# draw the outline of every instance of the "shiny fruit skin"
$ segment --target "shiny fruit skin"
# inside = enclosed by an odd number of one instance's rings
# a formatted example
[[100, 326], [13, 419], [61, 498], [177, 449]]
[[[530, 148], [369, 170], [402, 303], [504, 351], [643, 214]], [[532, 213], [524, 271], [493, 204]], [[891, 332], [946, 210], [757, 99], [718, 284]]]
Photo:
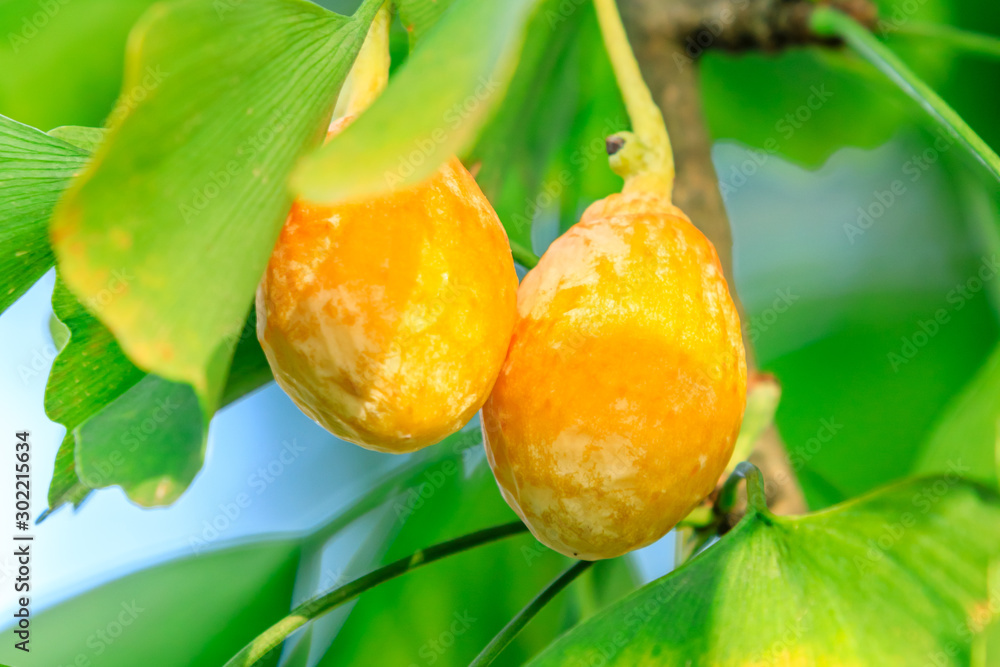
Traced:
[[517, 279], [506, 234], [494, 210], [460, 161], [453, 157], [427, 182], [383, 196], [328, 206], [296, 202], [281, 233], [257, 293], [258, 337], [279, 385], [307, 415], [338, 437], [378, 451], [404, 454], [437, 442], [466, 425], [487, 398], [503, 361], [516, 316]]
[[662, 197], [648, 193], [615, 194], [590, 206], [576, 225], [555, 241], [518, 289], [518, 319], [504, 366], [482, 413], [487, 454], [503, 496], [541, 542], [571, 557], [593, 560], [618, 556], [658, 540], [713, 490], [731, 455], [742, 419], [746, 392], [746, 365], [738, 314], [731, 297], [714, 247], [683, 213]]

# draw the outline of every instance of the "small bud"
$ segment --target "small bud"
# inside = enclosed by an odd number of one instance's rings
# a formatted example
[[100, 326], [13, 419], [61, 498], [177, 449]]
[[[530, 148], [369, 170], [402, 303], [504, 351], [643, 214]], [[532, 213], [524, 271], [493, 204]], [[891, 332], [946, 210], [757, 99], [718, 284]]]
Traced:
[[625, 143], [624, 138], [618, 135], [611, 135], [606, 140], [606, 150], [608, 155], [612, 156], [619, 152], [624, 147]]

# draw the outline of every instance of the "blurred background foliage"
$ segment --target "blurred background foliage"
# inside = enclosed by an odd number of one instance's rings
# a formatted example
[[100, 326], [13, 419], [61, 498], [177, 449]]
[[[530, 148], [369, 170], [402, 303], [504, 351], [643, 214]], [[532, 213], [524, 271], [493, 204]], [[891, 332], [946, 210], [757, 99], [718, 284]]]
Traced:
[[[947, 146], [915, 105], [863, 62], [843, 51], [811, 48], [772, 54], [707, 52], [701, 63], [705, 114], [715, 142], [713, 156], [733, 228], [736, 284], [759, 365], [777, 376], [784, 390], [776, 421], [811, 509], [823, 508], [914, 472], [940, 472], [957, 465], [983, 481], [994, 481], [1000, 371], [997, 280], [990, 274], [975, 291], [969, 283], [998, 254], [997, 188], [962, 150]], [[330, 520], [321, 466], [333, 467], [330, 486], [356, 495], [391, 464], [331, 440], [292, 412], [281, 392], [266, 390], [231, 408], [245, 418], [276, 419], [326, 450], [311, 465], [290, 469], [282, 512], [299, 516], [295, 533], [276, 540], [273, 516], [245, 526], [242, 542], [208, 555], [168, 560], [189, 544], [182, 527], [171, 534], [120, 567], [133, 570], [150, 560], [169, 561], [49, 608], [36, 622], [49, 631], [34, 664], [70, 664], [82, 650], [99, 665], [132, 665], [138, 652], [155, 645], [172, 664], [215, 664], [278, 617], [289, 603], [433, 542], [515, 518], [502, 501], [480, 455], [428, 454], [428, 472], [441, 472], [446, 459], [458, 466], [420, 507], [400, 518], [392, 502], [370, 511], [323, 556], [307, 550], [309, 526]], [[467, 159], [514, 239], [540, 252], [593, 201], [621, 187], [605, 163], [603, 138], [628, 125], [591, 9], [586, 4], [554, 24], [544, 12], [560, 3], [546, 0], [527, 34], [520, 65], [498, 112]], [[539, 588], [566, 565], [563, 559], [523, 536], [433, 566], [366, 594], [354, 607], [298, 634], [283, 664], [465, 664]], [[151, 0], [8, 0], [0, 7], [0, 114], [43, 130], [65, 125], [101, 126], [112, 108], [121, 83], [125, 39]], [[957, 51], [932, 38], [907, 33], [922, 21], [1000, 35], [1000, 5], [984, 0], [883, 1], [890, 45], [994, 147], [1000, 147], [1000, 61]], [[504, 664], [520, 665], [564, 629], [632, 589], [637, 577], [625, 560], [598, 566], [540, 616], [503, 656]], [[281, 438], [235, 427], [224, 415], [213, 427], [215, 454], [189, 492], [195, 499], [245, 447], [264, 462], [278, 455]], [[132, 598], [155, 601], [140, 631], [94, 655], [92, 618], [111, 618]], [[68, 524], [124, 516], [119, 532], [146, 519], [118, 497], [116, 509], [96, 502], [39, 529], [69, 531]], [[73, 585], [42, 595], [52, 604], [85, 587], [98, 565], [81, 568], [67, 551], [51, 581]], [[450, 633], [457, 613], [473, 620], [445, 653], [427, 644]], [[17, 312], [44, 313], [50, 281], [29, 292]], [[36, 344], [7, 330], [11, 360], [28, 359]], [[394, 68], [405, 58], [409, 36], [398, 20], [393, 33]], [[12, 40], [40, 10], [48, 17], [30, 40]], [[23, 393], [13, 360], [5, 373], [5, 394]], [[336, 577], [308, 577], [301, 564], [317, 561]], [[232, 618], [225, 632], [207, 632], [208, 619]], [[326, 7], [348, 13], [357, 2], [328, 2]], [[156, 513], [188, 512], [192, 501]], [[41, 317], [27, 330], [33, 335], [46, 329]], [[104, 539], [129, 540], [111, 527]], [[816, 89], [825, 91], [821, 103], [809, 106]], [[164, 623], [183, 643], [162, 635]], [[0, 661], [14, 661], [5, 643]], [[54, 455], [57, 442], [39, 446]]]

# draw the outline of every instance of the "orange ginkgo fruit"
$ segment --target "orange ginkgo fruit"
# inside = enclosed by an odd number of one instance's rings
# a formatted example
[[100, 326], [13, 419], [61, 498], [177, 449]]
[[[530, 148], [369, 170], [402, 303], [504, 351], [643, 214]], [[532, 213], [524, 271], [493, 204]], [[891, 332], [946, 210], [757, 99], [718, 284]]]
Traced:
[[641, 188], [598, 201], [586, 210], [580, 222], [552, 244], [518, 289], [518, 319], [504, 366], [482, 414], [488, 456], [503, 496], [541, 542], [567, 555], [590, 560], [617, 556], [658, 540], [712, 491], [731, 456], [743, 415], [746, 389], [746, 368], [739, 319], [713, 245], [667, 197]]
[[747, 373], [739, 317], [714, 246], [671, 201], [675, 173], [672, 149], [663, 118], [644, 82], [613, 0], [594, 0], [598, 23], [634, 129], [610, 136], [607, 145], [612, 169], [625, 179], [623, 190], [589, 206], [578, 223], [553, 242], [518, 290], [518, 319], [501, 373], [481, 415], [487, 454], [502, 495], [541, 542], [569, 556], [590, 560], [617, 556], [659, 540], [712, 491], [731, 458], [745, 408]]
[[[409, 452], [434, 443], [463, 427], [483, 404], [492, 387], [504, 357], [515, 320], [517, 279], [506, 234], [494, 210], [461, 162], [453, 157], [426, 182], [384, 195], [330, 205], [296, 202], [280, 235], [257, 294], [258, 336], [278, 384], [306, 414], [337, 436], [373, 450], [397, 453]], [[340, 130], [350, 119], [343, 119], [330, 134]]]

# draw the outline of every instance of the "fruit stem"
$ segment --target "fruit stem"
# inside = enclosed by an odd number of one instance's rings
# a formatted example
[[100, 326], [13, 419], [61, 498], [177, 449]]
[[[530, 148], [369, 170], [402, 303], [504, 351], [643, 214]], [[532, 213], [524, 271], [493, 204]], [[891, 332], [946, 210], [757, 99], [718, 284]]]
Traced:
[[629, 43], [615, 0], [593, 0], [606, 48], [628, 111], [633, 131], [618, 133], [609, 138], [608, 147], [612, 169], [626, 180], [623, 191], [660, 191], [671, 197], [675, 172], [672, 148], [663, 117], [642, 77], [640, 69]]
[[391, 61], [390, 48], [391, 1], [386, 0], [375, 15], [364, 42], [349, 73], [344, 82], [334, 113], [335, 119], [351, 115], [358, 115], [369, 107], [387, 86]]
[[474, 660], [470, 663], [468, 667], [486, 667], [491, 664], [507, 646], [542, 608], [575, 579], [593, 565], [595, 561], [578, 561], [553, 581], [532, 600], [500, 631]]
[[530, 269], [537, 265], [540, 259], [534, 252], [527, 247], [511, 239], [509, 242], [514, 260], [526, 268]]
[[256, 664], [296, 630], [312, 620], [356, 598], [371, 588], [440, 559], [483, 545], [527, 532], [527, 528], [522, 522], [518, 521], [479, 531], [423, 549], [360, 577], [342, 586], [310, 599], [295, 608], [285, 617], [263, 632], [226, 663], [224, 667], [248, 667]]
[[761, 471], [751, 463], [745, 461], [738, 464], [733, 472], [727, 479], [719, 493], [716, 508], [722, 514], [730, 512], [735, 505], [737, 488], [740, 481], [746, 480], [746, 487], [748, 508], [763, 514], [769, 514], [766, 497], [764, 480]]

